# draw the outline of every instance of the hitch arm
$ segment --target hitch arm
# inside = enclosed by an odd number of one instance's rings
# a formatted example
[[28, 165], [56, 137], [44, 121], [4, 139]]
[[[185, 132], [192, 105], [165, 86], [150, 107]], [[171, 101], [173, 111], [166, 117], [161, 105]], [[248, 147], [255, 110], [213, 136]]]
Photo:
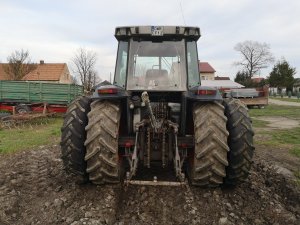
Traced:
[[129, 158], [130, 167], [130, 171], [126, 173], [127, 178], [125, 179], [129, 180], [134, 176], [136, 175], [136, 172], [138, 164], [138, 154], [137, 154], [139, 133], [140, 128], [144, 126], [145, 122], [143, 121], [140, 122], [135, 125], [136, 134], [135, 141], [135, 142], [133, 154], [132, 155], [130, 160]]
[[184, 181], [185, 177], [184, 173], [182, 173], [182, 169], [183, 161], [180, 157], [178, 147], [178, 142], [177, 138], [178, 130], [178, 126], [177, 124], [170, 121], [168, 121], [168, 123], [169, 127], [173, 128], [175, 141], [175, 148], [174, 165], [175, 169], [176, 177], [178, 177], [181, 182]]

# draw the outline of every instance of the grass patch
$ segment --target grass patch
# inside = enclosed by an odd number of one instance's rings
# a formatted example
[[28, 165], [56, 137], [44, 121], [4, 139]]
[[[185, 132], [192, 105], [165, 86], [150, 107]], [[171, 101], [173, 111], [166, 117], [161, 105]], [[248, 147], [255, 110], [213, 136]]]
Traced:
[[273, 104], [269, 105], [263, 109], [251, 109], [250, 108], [249, 113], [251, 117], [268, 116], [283, 116], [295, 119], [300, 119], [300, 107], [290, 106], [271, 105]]
[[[258, 133], [264, 136], [268, 137], [269, 138], [261, 139], [256, 141], [256, 144], [268, 146], [272, 147], [273, 146], [290, 149], [289, 150], [289, 152], [295, 156], [300, 158], [300, 127], [298, 127], [291, 129], [277, 130], [269, 131], [271, 130], [265, 131], [262, 130]], [[257, 127], [254, 122], [253, 124], [255, 128], [256, 127]]]
[[290, 152], [294, 155], [300, 158], [300, 144], [297, 148], [297, 146], [291, 149]]
[[300, 103], [300, 99], [291, 98], [287, 98], [275, 97], [268, 97], [271, 99], [283, 101], [290, 102], [295, 102]]
[[[261, 145], [269, 146], [270, 147], [275, 146], [289, 149], [289, 152], [295, 156], [300, 158], [300, 127], [290, 129], [286, 129], [266, 130], [260, 129], [257, 131], [259, 135], [261, 135], [266, 138], [260, 138], [256, 142], [256, 144]], [[300, 107], [287, 106], [273, 105], [269, 105], [263, 109], [249, 109], [249, 113], [252, 119], [253, 123], [252, 122], [254, 128], [262, 128], [267, 126], [269, 122], [264, 121], [260, 120], [260, 116], [270, 116], [287, 117], [293, 119], [300, 120]]]
[[36, 125], [32, 127], [26, 126], [25, 128], [17, 129], [12, 129], [0, 130], [0, 153], [7, 153], [34, 148], [38, 146], [51, 144], [59, 142], [60, 133], [60, 129], [62, 124], [63, 118], [48, 118], [48, 124], [40, 125]]
[[280, 144], [285, 144], [300, 145], [300, 127], [296, 127], [296, 128], [285, 130], [277, 130], [271, 133], [272, 137], [273, 135], [274, 140]]
[[252, 126], [256, 128], [261, 128], [266, 127], [269, 123], [269, 122], [261, 120], [257, 118], [251, 118], [252, 120]]

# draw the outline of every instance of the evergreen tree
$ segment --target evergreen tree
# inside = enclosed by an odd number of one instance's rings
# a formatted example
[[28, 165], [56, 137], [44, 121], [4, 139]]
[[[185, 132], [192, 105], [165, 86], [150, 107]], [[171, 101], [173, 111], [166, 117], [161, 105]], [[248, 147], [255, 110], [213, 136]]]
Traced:
[[291, 67], [289, 63], [284, 59], [281, 59], [283, 60], [277, 62], [274, 66], [272, 71], [271, 72], [269, 78], [268, 76], [268, 81], [271, 87], [276, 87], [281, 90], [283, 89], [281, 88], [285, 88], [288, 90], [292, 90], [292, 89], [294, 82], [294, 76], [296, 73], [296, 68]]
[[243, 86], [247, 87], [251, 87], [253, 86], [252, 83], [253, 83], [250, 76], [249, 75], [246, 71], [238, 71], [234, 80], [236, 82], [243, 85]]

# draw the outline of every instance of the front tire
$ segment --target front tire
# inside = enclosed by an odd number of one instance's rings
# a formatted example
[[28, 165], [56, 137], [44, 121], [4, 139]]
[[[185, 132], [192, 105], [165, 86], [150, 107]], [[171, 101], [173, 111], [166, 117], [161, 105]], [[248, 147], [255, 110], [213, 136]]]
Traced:
[[224, 106], [217, 102], [211, 102], [207, 103], [195, 103], [193, 111], [194, 125], [195, 146], [193, 162], [190, 169], [191, 183], [198, 186], [215, 187], [223, 183], [223, 179], [226, 175], [225, 170], [226, 166], [228, 166], [227, 155], [229, 148], [227, 145], [227, 141], [228, 133], [226, 127], [227, 118], [224, 114]]

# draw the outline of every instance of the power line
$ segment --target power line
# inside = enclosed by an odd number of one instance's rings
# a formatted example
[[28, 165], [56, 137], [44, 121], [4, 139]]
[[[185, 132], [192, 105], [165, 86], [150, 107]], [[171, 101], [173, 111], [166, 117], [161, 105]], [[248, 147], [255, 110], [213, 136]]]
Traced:
[[183, 12], [181, 1], [179, 1], [181, 13], [184, 24], [186, 26], [185, 18]]

